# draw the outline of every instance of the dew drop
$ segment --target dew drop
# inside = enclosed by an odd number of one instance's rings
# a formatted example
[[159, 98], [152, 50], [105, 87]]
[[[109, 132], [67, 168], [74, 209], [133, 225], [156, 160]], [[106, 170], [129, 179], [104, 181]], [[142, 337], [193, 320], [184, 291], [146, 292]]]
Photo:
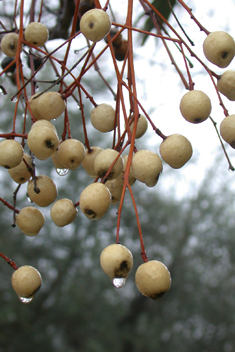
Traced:
[[67, 175], [69, 171], [69, 169], [65, 169], [57, 168], [56, 171], [58, 175], [63, 176]]
[[126, 278], [114, 278], [112, 282], [115, 287], [117, 288], [121, 288], [125, 285], [126, 281]]
[[29, 198], [31, 197], [27, 197], [27, 199], [29, 203], [33, 203], [33, 201]]
[[34, 296], [28, 298], [24, 297], [22, 297], [18, 296], [21, 302], [25, 304], [30, 303], [33, 299]]
[[15, 96], [12, 100], [13, 103], [16, 103], [18, 100], [17, 96], [16, 98]]

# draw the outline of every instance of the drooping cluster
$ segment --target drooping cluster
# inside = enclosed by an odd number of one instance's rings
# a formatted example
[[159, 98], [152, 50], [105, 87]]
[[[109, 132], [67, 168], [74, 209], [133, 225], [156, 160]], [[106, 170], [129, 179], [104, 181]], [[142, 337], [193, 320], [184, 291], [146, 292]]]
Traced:
[[[177, 132], [169, 135], [164, 135], [155, 125], [140, 103], [136, 92], [134, 72], [132, 38], [130, 32], [132, 22], [127, 22], [119, 28], [106, 9], [97, 8], [92, 0], [88, 5], [84, 0], [80, 2], [78, 13], [80, 18], [78, 35], [87, 41], [87, 52], [84, 56], [84, 66], [78, 74], [69, 69], [64, 62], [56, 58], [54, 52], [48, 54], [44, 47], [49, 38], [49, 32], [46, 26], [40, 22], [31, 22], [22, 30], [10, 31], [3, 36], [1, 42], [1, 50], [6, 56], [2, 61], [1, 66], [5, 73], [11, 75], [16, 69], [16, 60], [23, 72], [24, 67], [21, 63], [22, 51], [28, 52], [28, 66], [33, 72], [44, 66], [44, 61], [51, 60], [61, 65], [61, 78], [50, 88], [36, 92], [33, 80], [28, 80], [26, 92], [20, 87], [19, 78], [17, 98], [24, 94], [24, 106], [31, 121], [30, 130], [10, 133], [0, 142], [0, 166], [7, 169], [12, 180], [19, 185], [26, 185], [26, 193], [32, 204], [19, 210], [13, 207], [16, 228], [28, 236], [33, 237], [39, 234], [45, 222], [45, 217], [41, 208], [50, 207], [50, 215], [55, 226], [64, 227], [75, 221], [79, 211], [91, 221], [100, 221], [114, 204], [118, 204], [121, 210], [125, 193], [129, 191], [134, 205], [135, 201], [131, 186], [138, 184], [151, 188], [156, 186], [166, 164], [175, 169], [181, 168], [192, 159], [193, 151], [191, 143], [185, 136]], [[102, 50], [109, 48], [111, 61], [113, 61], [118, 83], [114, 106], [104, 98], [99, 105], [83, 86], [81, 78], [91, 60], [95, 66], [97, 60], [93, 49], [103, 42]], [[148, 260], [143, 247], [141, 252], [144, 263], [137, 268], [135, 279], [137, 288], [145, 296], [156, 300], [171, 288], [171, 276], [166, 266], [158, 260]], [[122, 288], [133, 265], [133, 257], [131, 251], [119, 243], [119, 225], [117, 225], [117, 243], [110, 245], [103, 250], [100, 257], [100, 263], [103, 270], [109, 277], [116, 288]], [[57, 185], [52, 178], [44, 174], [37, 174], [38, 160], [42, 161], [50, 159], [59, 175], [66, 176], [68, 172], [83, 168], [87, 174], [88, 184], [79, 196], [75, 192], [73, 200], [65, 198], [58, 199]], [[180, 99], [178, 112], [187, 121], [193, 124], [199, 124], [211, 117], [212, 107], [209, 95], [195, 88], [189, 73], [188, 92]], [[207, 60], [220, 68], [226, 68], [235, 56], [235, 41], [229, 34], [221, 31], [217, 31], [208, 34], [203, 44], [203, 50]], [[25, 265], [15, 270], [12, 276], [12, 286], [22, 302], [29, 303], [41, 286], [41, 277], [38, 271], [30, 266]], [[235, 71], [227, 70], [221, 75], [217, 75], [217, 93], [225, 96], [230, 100], [235, 101]], [[73, 97], [76, 87], [79, 92], [79, 102], [82, 118], [78, 122], [79, 133], [83, 128], [84, 134], [83, 141], [76, 138], [77, 131], [70, 130], [69, 119], [70, 101]], [[235, 115], [229, 115], [224, 118], [220, 125], [220, 135], [231, 147], [235, 149]], [[89, 121], [94, 129], [107, 139], [111, 136], [112, 147], [103, 149], [99, 146], [90, 146], [86, 125]], [[138, 149], [138, 140], [144, 137], [150, 130], [150, 124], [160, 141], [150, 149]], [[85, 116], [83, 109], [85, 99], [81, 98], [81, 90], [93, 105], [89, 116]], [[54, 123], [54, 119], [63, 120], [63, 131], [60, 138]], [[125, 106], [122, 88], [128, 86], [129, 106]], [[68, 85], [65, 77], [70, 73], [74, 80], [72, 84]], [[127, 66], [128, 85], [123, 77]], [[129, 38], [125, 39], [123, 32], [127, 28]], [[205, 65], [208, 73], [213, 76], [209, 68]], [[139, 226], [140, 242], [142, 234]], [[75, 32], [70, 39], [76, 38]], [[35, 59], [39, 60], [36, 67]], [[182, 45], [188, 48], [182, 40]]]

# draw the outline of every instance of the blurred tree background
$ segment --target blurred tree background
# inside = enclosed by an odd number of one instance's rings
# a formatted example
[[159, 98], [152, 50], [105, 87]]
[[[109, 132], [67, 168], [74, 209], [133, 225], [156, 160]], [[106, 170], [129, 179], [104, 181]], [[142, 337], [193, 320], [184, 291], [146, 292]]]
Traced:
[[[132, 251], [134, 258], [134, 265], [128, 277], [126, 285], [120, 290], [115, 289], [100, 267], [99, 256], [104, 247], [115, 241], [117, 212], [118, 204], [112, 206], [100, 222], [91, 222], [80, 213], [73, 223], [63, 228], [58, 228], [50, 220], [49, 209], [42, 209], [47, 219], [45, 226], [35, 238], [30, 238], [21, 233], [18, 228], [12, 228], [12, 213], [1, 204], [1, 252], [11, 258], [20, 266], [26, 264], [36, 267], [42, 275], [43, 285], [31, 304], [21, 304], [11, 286], [12, 268], [1, 259], [0, 272], [0, 352], [25, 352], [29, 350], [51, 352], [152, 352], [156, 351], [207, 352], [231, 352], [235, 350], [234, 334], [235, 330], [235, 277], [234, 198], [235, 190], [230, 186], [231, 175], [225, 173], [224, 161], [218, 157], [216, 165], [209, 167], [199, 189], [195, 190], [193, 182], [188, 186], [191, 191], [187, 196], [178, 199], [172, 193], [161, 189], [161, 180], [157, 187], [149, 190], [139, 183], [134, 184], [133, 189], [138, 207], [148, 257], [162, 261], [168, 266], [172, 276], [172, 289], [161, 299], [156, 302], [141, 295], [134, 284], [134, 274], [138, 266], [142, 263], [137, 225], [131, 199], [127, 193], [122, 213], [121, 232], [121, 243]], [[83, 188], [91, 182], [82, 168], [77, 172], [70, 171], [65, 177], [59, 177], [54, 169], [52, 162], [49, 160], [45, 162], [36, 161], [36, 166], [39, 171], [53, 178], [58, 185], [58, 199], [65, 197], [77, 201]], [[10, 131], [12, 122], [11, 117], [14, 112], [14, 103], [9, 104], [8, 100], [1, 96], [1, 131]], [[1, 197], [12, 203], [12, 194], [17, 186], [9, 177], [7, 170], [1, 170]], [[22, 186], [17, 196], [17, 209], [29, 204], [26, 195], [26, 187]], [[107, 139], [102, 140], [98, 133], [94, 132], [90, 134], [93, 146], [102, 143], [103, 148], [111, 142]], [[14, 94], [15, 88], [9, 78], [3, 77], [4, 82], [7, 86], [8, 97]], [[106, 88], [98, 81], [92, 88], [94, 95]], [[70, 112], [71, 124], [75, 126], [79, 109]], [[58, 132], [62, 133], [63, 121], [55, 121]], [[167, 169], [168, 177], [175, 177], [175, 171]], [[40, 73], [42, 78], [50, 72], [46, 68]], [[138, 148], [143, 147], [145, 142], [139, 141]], [[153, 2], [163, 7], [163, 1]]]

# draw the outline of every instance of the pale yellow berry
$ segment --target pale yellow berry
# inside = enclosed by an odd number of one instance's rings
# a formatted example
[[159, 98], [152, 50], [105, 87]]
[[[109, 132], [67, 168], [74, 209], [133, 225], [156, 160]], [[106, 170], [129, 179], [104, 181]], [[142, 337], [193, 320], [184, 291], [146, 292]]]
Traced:
[[49, 35], [49, 32], [46, 26], [43, 24], [39, 22], [32, 22], [30, 23], [29, 23], [25, 30], [24, 34], [25, 36], [25, 40], [31, 44], [38, 47], [43, 46], [48, 39]]
[[33, 202], [39, 206], [44, 207], [45, 207], [53, 203], [57, 197], [57, 188], [55, 184], [51, 178], [45, 175], [40, 175], [36, 177], [36, 193], [35, 191], [35, 187], [33, 179], [28, 182], [27, 192], [28, 196]]
[[[1, 41], [1, 49], [3, 53], [9, 57], [15, 57], [17, 50], [19, 39], [19, 35], [16, 33], [8, 33], [4, 35]], [[21, 45], [20, 51], [22, 51], [22, 47]]]
[[45, 222], [45, 218], [42, 212], [38, 209], [34, 207], [30, 206], [28, 207], [22, 208], [18, 214], [16, 216], [16, 223], [19, 228], [22, 232], [28, 236], [32, 237], [37, 235], [43, 226]]
[[148, 187], [152, 187], [155, 186], [158, 180], [163, 168], [162, 162], [159, 156], [155, 153], [151, 151], [147, 150], [140, 150], [133, 155], [131, 167], [132, 172], [134, 177], [139, 181], [145, 183]]
[[85, 150], [84, 146], [79, 140], [75, 139], [67, 139], [60, 143], [57, 151], [59, 160], [62, 165], [64, 165], [64, 168], [67, 168], [73, 170], [77, 169], [80, 166], [84, 159], [85, 155]]
[[39, 126], [41, 127], [37, 127], [31, 128], [31, 129], [28, 134], [27, 143], [29, 148], [36, 158], [40, 160], [45, 160], [49, 158], [57, 148], [59, 144], [59, 141], [57, 133], [51, 128], [44, 126]]
[[[23, 159], [19, 165], [13, 168], [9, 169], [8, 168], [8, 172], [11, 177], [16, 183], [21, 184], [25, 183], [26, 182], [30, 179], [31, 175], [31, 174], [28, 168], [31, 168], [33, 171], [33, 161], [32, 157], [25, 153], [23, 155]], [[24, 161], [25, 159], [26, 163]], [[27, 166], [26, 164], [27, 162]]]
[[[148, 127], [148, 122], [145, 116], [143, 115], [139, 115], [137, 125], [136, 133], [135, 138], [138, 139], [142, 137], [146, 132]], [[130, 129], [132, 133], [133, 131], [134, 125], [134, 121], [133, 121], [130, 126]]]
[[173, 134], [169, 136], [161, 143], [160, 148], [160, 153], [163, 160], [173, 168], [177, 169], [182, 167], [183, 166], [189, 161], [191, 157], [193, 152], [191, 143], [190, 142], [187, 138], [182, 135], [178, 134]]
[[117, 120], [115, 124], [115, 111], [112, 106], [104, 103], [95, 107], [91, 112], [91, 122], [94, 128], [101, 132], [108, 132], [114, 130], [117, 124]]
[[162, 263], [156, 260], [152, 260], [144, 263], [138, 267], [135, 276], [135, 281], [138, 289], [143, 295], [151, 298], [155, 300], [160, 298], [170, 289], [171, 283], [171, 277], [169, 272], [166, 266]]
[[198, 90], [191, 90], [182, 97], [180, 104], [180, 110], [182, 115], [187, 121], [195, 124], [200, 123], [206, 120], [209, 116], [212, 110], [210, 98], [203, 92]]
[[0, 142], [0, 165], [8, 169], [14, 168], [20, 164], [23, 158], [23, 150], [22, 145], [18, 142], [12, 139], [8, 139]]
[[122, 158], [117, 151], [113, 149], [107, 148], [102, 151], [95, 157], [94, 164], [94, 169], [97, 174], [100, 178], [103, 178], [106, 174], [110, 168], [113, 162], [116, 160], [115, 164], [114, 165], [110, 171], [108, 176], [108, 180], [110, 180], [114, 179], [119, 176], [123, 168], [123, 160]]
[[120, 244], [113, 244], [106, 247], [102, 252], [100, 256], [100, 264], [104, 272], [109, 276], [113, 283], [117, 288], [121, 287], [125, 284], [125, 280], [120, 286], [115, 285], [114, 279], [126, 279], [133, 265], [133, 258], [132, 254], [128, 248]]
[[223, 119], [220, 125], [220, 133], [223, 140], [227, 142], [231, 147], [235, 149], [235, 115], [229, 115]]
[[90, 150], [86, 149], [85, 154], [84, 161], [83, 159], [82, 165], [85, 170], [89, 176], [93, 177], [97, 177], [98, 176], [94, 169], [94, 162], [95, 158], [99, 152], [100, 153], [103, 149], [102, 148], [95, 146], [96, 147], [91, 147]]
[[223, 31], [217, 31], [210, 33], [206, 38], [203, 44], [203, 50], [206, 57], [209, 61], [221, 68], [224, 68], [228, 66], [234, 57], [235, 53], [235, 43], [233, 38], [227, 33]]
[[83, 213], [91, 220], [98, 220], [103, 217], [103, 216], [107, 211], [111, 203], [111, 194], [107, 187], [104, 184], [100, 183], [93, 183], [86, 187], [82, 192], [80, 196], [80, 208]]
[[227, 70], [221, 75], [217, 82], [217, 87], [220, 93], [221, 93], [225, 96], [231, 101], [235, 101], [235, 71], [233, 70]]
[[83, 35], [88, 39], [94, 42], [97, 42], [103, 39], [109, 32], [111, 28], [111, 21], [108, 15], [105, 11], [95, 8], [97, 9], [92, 9], [88, 11], [81, 17], [80, 24], [80, 29]]
[[41, 286], [42, 282], [41, 276], [37, 269], [31, 266], [25, 265], [26, 266], [22, 266], [15, 270], [13, 274], [11, 279], [12, 287], [19, 297], [24, 298], [30, 298], [32, 297], [37, 293]]
[[73, 222], [75, 219], [77, 215], [77, 210], [74, 205], [72, 201], [69, 199], [64, 198], [55, 202], [52, 206], [50, 213], [52, 219], [55, 224], [59, 227], [63, 227]]
[[57, 92], [52, 91], [54, 92], [47, 92], [42, 94], [37, 100], [37, 110], [40, 116], [47, 120], [50, 120], [58, 118], [64, 111], [66, 106], [64, 100], [61, 95]]

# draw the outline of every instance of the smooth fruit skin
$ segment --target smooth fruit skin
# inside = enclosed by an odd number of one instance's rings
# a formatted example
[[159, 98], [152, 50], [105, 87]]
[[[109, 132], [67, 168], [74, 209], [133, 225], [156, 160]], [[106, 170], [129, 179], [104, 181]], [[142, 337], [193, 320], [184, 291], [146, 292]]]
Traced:
[[43, 226], [45, 222], [45, 218], [42, 212], [38, 209], [34, 207], [30, 206], [28, 207], [22, 208], [18, 214], [16, 216], [16, 223], [19, 228], [22, 232], [28, 236], [32, 237], [37, 235]]
[[111, 203], [111, 194], [107, 187], [104, 184], [100, 183], [93, 183], [86, 187], [82, 192], [80, 196], [80, 208], [83, 213], [91, 220], [98, 220], [103, 217], [103, 216], [107, 211]]
[[212, 108], [210, 98], [203, 92], [199, 90], [192, 90], [188, 92], [182, 97], [180, 104], [180, 110], [182, 115], [187, 121], [195, 124], [200, 123], [206, 120], [209, 116]]
[[[9, 33], [4, 35], [1, 41], [1, 49], [5, 55], [6, 55], [9, 57], [15, 57], [17, 50], [19, 39], [19, 35], [16, 33]], [[22, 50], [22, 46], [20, 50], [21, 52]]]
[[103, 133], [108, 132], [114, 130], [116, 126], [115, 121], [115, 111], [112, 106], [104, 103], [95, 107], [91, 112], [91, 122], [94, 128]]
[[160, 298], [170, 289], [171, 283], [171, 276], [166, 266], [162, 263], [156, 260], [152, 260], [144, 263], [138, 267], [135, 276], [135, 281], [138, 289], [143, 295], [151, 298], [155, 300]]
[[[148, 128], [148, 122], [144, 115], [140, 115], [138, 118], [136, 133], [135, 138], [138, 139], [142, 137], [144, 135]], [[131, 133], [132, 131], [133, 133], [134, 124], [134, 120], [130, 126]]]
[[63, 227], [69, 224], [74, 221], [76, 217], [78, 212], [73, 203], [70, 199], [68, 199], [64, 198], [57, 201], [52, 205], [50, 213], [52, 219], [55, 224], [59, 227]]
[[0, 142], [0, 165], [7, 169], [10, 169], [15, 167], [19, 165], [21, 162], [23, 158], [23, 149], [20, 143], [14, 140], [13, 140], [7, 139], [9, 140], [4, 140]]
[[123, 167], [123, 160], [122, 158], [116, 150], [109, 148], [107, 148], [100, 152], [96, 157], [94, 161], [94, 169], [97, 174], [100, 178], [103, 178], [106, 174], [115, 160], [117, 157], [117, 159], [108, 176], [108, 180], [111, 180], [116, 178], [121, 174]]
[[110, 191], [112, 197], [111, 202], [111, 204], [115, 204], [120, 201], [122, 193], [123, 187], [123, 179], [119, 177], [113, 180], [109, 181], [108, 180], [105, 184], [106, 186]]
[[221, 68], [224, 68], [228, 66], [234, 57], [235, 53], [235, 43], [233, 38], [227, 33], [223, 31], [216, 31], [211, 33], [206, 37], [206, 38], [203, 44], [203, 50], [206, 57], [210, 62], [216, 65]]
[[57, 151], [59, 160], [64, 167], [73, 170], [77, 169], [81, 164], [83, 161], [85, 157], [85, 148], [84, 146], [79, 140], [75, 139], [67, 139], [60, 143], [60, 144]]
[[82, 164], [83, 167], [89, 176], [93, 177], [93, 178], [98, 176], [94, 169], [94, 162], [95, 158], [103, 149], [99, 147], [95, 146], [93, 147], [91, 147], [90, 150], [86, 149], [85, 152], [85, 156], [83, 161]]
[[29, 107], [30, 105], [31, 112], [30, 112], [33, 117], [37, 120], [40, 120], [44, 118], [39, 114], [39, 113], [37, 109], [37, 105], [38, 99], [34, 99], [40, 94], [42, 93], [40, 92], [37, 93], [30, 97], [30, 99], [28, 101]]
[[33, 202], [39, 206], [44, 207], [45, 207], [53, 203], [57, 197], [57, 189], [55, 184], [51, 178], [45, 175], [40, 175], [36, 177], [36, 184], [37, 188], [41, 191], [37, 194], [34, 190], [34, 182], [35, 181], [31, 180], [28, 182], [27, 191], [28, 196]]
[[[123, 161], [124, 165], [123, 163], [123, 168], [121, 173], [118, 177], [118, 178], [122, 178], [123, 179], [126, 168], [127, 163], [128, 159], [128, 155], [122, 155]], [[134, 183], [135, 183], [136, 179], [133, 174], [132, 168], [131, 167], [129, 171], [128, 180], [131, 187]]]
[[49, 33], [47, 27], [43, 24], [39, 22], [33, 22], [29, 23], [24, 32], [25, 40], [31, 44], [32, 44], [38, 47], [43, 46], [48, 39], [49, 35]]
[[42, 282], [41, 276], [37, 269], [31, 266], [25, 265], [26, 266], [22, 266], [15, 270], [13, 274], [11, 279], [12, 287], [19, 297], [28, 298], [34, 296], [36, 292], [40, 289]]
[[147, 150], [140, 150], [133, 155], [131, 167], [132, 172], [134, 177], [139, 181], [144, 183], [149, 187], [154, 187], [156, 184], [163, 169], [162, 161], [161, 160], [159, 156], [155, 153], [151, 151]]
[[169, 136], [161, 143], [160, 148], [160, 153], [163, 160], [173, 168], [176, 169], [180, 168], [186, 164], [190, 159], [192, 157], [193, 151], [192, 146], [189, 140], [185, 137], [179, 134], [173, 134]]
[[95, 8], [97, 9], [92, 9], [88, 11], [81, 17], [80, 26], [81, 31], [84, 36], [88, 39], [94, 42], [97, 42], [103, 39], [109, 32], [111, 28], [111, 23], [110, 19], [108, 15], [105, 11]]
[[54, 91], [52, 92], [47, 92], [41, 95], [37, 100], [37, 110], [40, 116], [47, 120], [50, 120], [58, 118], [64, 111], [66, 107], [65, 101], [59, 93]]
[[[23, 159], [19, 165], [15, 167], [8, 170], [8, 172], [11, 177], [16, 183], [21, 184], [25, 183], [30, 179], [31, 175], [31, 174], [28, 169], [28, 167], [32, 168], [33, 171], [33, 159], [28, 154], [24, 153], [23, 155]], [[24, 161], [24, 159], [27, 163], [28, 165], [27, 167]]]
[[118, 278], [126, 278], [131, 269], [133, 265], [133, 258], [132, 254], [128, 248], [120, 244], [113, 244], [108, 246], [102, 251], [102, 252], [100, 256], [100, 264], [103, 270], [111, 279]]
[[44, 126], [40, 126], [42, 127], [33, 128], [29, 131], [27, 139], [27, 143], [29, 148], [36, 158], [40, 160], [45, 160], [49, 158], [57, 148], [59, 144], [59, 141], [57, 133], [52, 129], [48, 127]]
[[235, 71], [233, 70], [227, 70], [221, 75], [217, 82], [217, 87], [220, 93], [221, 93], [225, 96], [231, 101], [235, 101]]
[[227, 142], [231, 147], [235, 149], [235, 115], [229, 115], [223, 119], [220, 125], [220, 132], [221, 136], [225, 142]]

